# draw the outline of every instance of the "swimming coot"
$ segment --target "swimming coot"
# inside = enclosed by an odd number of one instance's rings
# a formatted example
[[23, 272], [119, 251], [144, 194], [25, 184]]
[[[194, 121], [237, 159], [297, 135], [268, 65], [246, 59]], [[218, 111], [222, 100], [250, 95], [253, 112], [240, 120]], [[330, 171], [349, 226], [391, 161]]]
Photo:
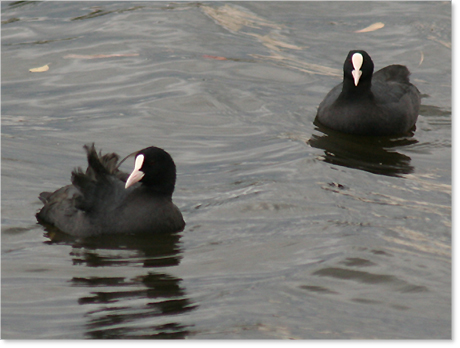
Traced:
[[173, 160], [169, 154], [162, 149], [155, 147], [149, 147], [134, 153], [129, 156], [135, 156], [135, 164], [134, 169], [130, 175], [119, 170], [118, 155], [114, 153], [105, 154], [97, 153], [93, 144], [84, 146], [87, 153], [88, 166], [85, 173], [80, 167], [74, 170], [71, 178], [72, 184], [61, 188], [53, 193], [47, 192], [40, 193], [39, 198], [45, 205], [36, 215], [39, 222], [53, 225], [64, 232], [76, 236], [92, 236], [104, 234], [127, 234], [169, 232], [178, 232], [183, 230], [185, 225], [181, 212], [172, 202], [172, 195], [174, 190], [176, 178], [176, 168]]
[[417, 88], [408, 81], [410, 73], [406, 66], [400, 65], [390, 65], [373, 74], [374, 64], [370, 57], [364, 50], [351, 50], [344, 63], [343, 81], [329, 92], [319, 106], [315, 121], [329, 128], [346, 133], [361, 135], [379, 136], [398, 135], [406, 133], [413, 128], [417, 120], [421, 97]]

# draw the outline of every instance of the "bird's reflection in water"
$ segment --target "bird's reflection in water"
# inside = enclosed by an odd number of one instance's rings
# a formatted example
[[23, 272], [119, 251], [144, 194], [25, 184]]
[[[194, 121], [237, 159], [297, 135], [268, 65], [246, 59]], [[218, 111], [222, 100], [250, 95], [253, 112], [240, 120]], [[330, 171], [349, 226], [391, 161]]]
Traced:
[[374, 137], [350, 135], [335, 131], [325, 127], [315, 122], [315, 130], [321, 133], [320, 135], [313, 134], [307, 143], [313, 147], [324, 150], [324, 161], [333, 164], [362, 170], [377, 174], [392, 176], [401, 176], [414, 172], [410, 157], [397, 151], [399, 147], [415, 144], [418, 142], [413, 136], [413, 132], [404, 136], [394, 137]]
[[[74, 265], [83, 265], [92, 269], [85, 277], [80, 271], [78, 276], [72, 276], [70, 282], [71, 286], [84, 287], [89, 289], [88, 294], [78, 299], [78, 304], [89, 307], [86, 313], [88, 320], [86, 327], [86, 337], [91, 338], [114, 339], [183, 338], [189, 335], [189, 327], [180, 323], [175, 316], [197, 308], [187, 296], [185, 288], [181, 284], [182, 280], [165, 272], [165, 268], [179, 264], [181, 258], [179, 245], [180, 234], [160, 234], [147, 236], [133, 235], [96, 237], [79, 239], [69, 236], [47, 225], [48, 244], [64, 244], [72, 246], [71, 258]], [[125, 273], [131, 274], [128, 278]]]

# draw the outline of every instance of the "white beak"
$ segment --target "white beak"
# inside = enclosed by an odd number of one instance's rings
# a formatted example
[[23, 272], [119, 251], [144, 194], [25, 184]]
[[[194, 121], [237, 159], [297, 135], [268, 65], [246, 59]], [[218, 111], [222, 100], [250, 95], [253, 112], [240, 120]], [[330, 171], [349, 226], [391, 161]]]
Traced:
[[136, 157], [134, 169], [128, 178], [125, 185], [125, 189], [131, 186], [139, 181], [144, 177], [145, 173], [140, 170], [142, 167], [144, 160], [144, 155], [141, 154]]
[[354, 70], [351, 72], [354, 79], [354, 83], [356, 87], [357, 86], [359, 82], [359, 80], [362, 74], [361, 68], [363, 63], [363, 56], [359, 53], [354, 53], [352, 57], [352, 63]]

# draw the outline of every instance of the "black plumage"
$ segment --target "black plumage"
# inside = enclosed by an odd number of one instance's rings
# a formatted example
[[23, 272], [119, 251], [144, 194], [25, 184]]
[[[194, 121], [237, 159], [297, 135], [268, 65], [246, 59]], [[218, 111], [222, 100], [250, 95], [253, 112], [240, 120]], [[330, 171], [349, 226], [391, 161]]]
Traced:
[[329, 92], [319, 106], [315, 121], [331, 129], [351, 134], [377, 136], [402, 135], [413, 129], [418, 117], [421, 97], [419, 91], [409, 80], [410, 73], [406, 66], [400, 65], [392, 65], [385, 67], [373, 74], [374, 66], [372, 59], [364, 50], [354, 50], [349, 52], [343, 67], [343, 81]]
[[114, 153], [105, 154], [97, 153], [93, 144], [84, 146], [87, 153], [88, 166], [85, 172], [80, 168], [73, 170], [71, 180], [72, 184], [61, 188], [53, 193], [47, 192], [41, 193], [39, 197], [45, 206], [37, 213], [37, 221], [53, 225], [62, 231], [75, 236], [92, 236], [106, 234], [121, 234], [175, 232], [182, 231], [185, 225], [181, 212], [172, 202], [172, 195], [174, 190], [176, 178], [176, 168], [173, 160], [168, 153], [158, 147], [149, 147], [134, 153], [136, 160], [136, 165], [131, 176], [119, 170], [119, 156]]

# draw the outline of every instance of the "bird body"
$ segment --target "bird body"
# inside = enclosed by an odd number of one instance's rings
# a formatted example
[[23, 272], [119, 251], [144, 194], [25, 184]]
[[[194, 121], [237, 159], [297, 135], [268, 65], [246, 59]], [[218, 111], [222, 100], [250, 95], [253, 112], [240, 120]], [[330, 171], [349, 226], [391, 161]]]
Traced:
[[333, 88], [319, 105], [316, 120], [321, 124], [329, 128], [346, 133], [361, 135], [381, 136], [392, 135], [398, 135], [406, 133], [412, 129], [417, 121], [420, 104], [420, 93], [416, 87], [409, 82], [410, 71], [404, 65], [390, 65], [373, 74], [374, 65], [369, 55], [364, 51], [350, 51], [344, 64], [344, 75], [343, 82]]
[[86, 172], [76, 168], [72, 173], [72, 184], [61, 188], [53, 193], [47, 192], [41, 193], [39, 197], [45, 206], [37, 213], [37, 220], [53, 225], [64, 232], [76, 236], [92, 236], [104, 234], [121, 234], [144, 233], [175, 232], [182, 231], [185, 225], [180, 210], [172, 203], [172, 194], [174, 189], [176, 172], [173, 160], [164, 150], [154, 147], [143, 149], [135, 154], [138, 159], [140, 155], [145, 156], [144, 165], [134, 170], [132, 174], [141, 172], [145, 175], [137, 175], [136, 180], [128, 185], [128, 175], [118, 170], [118, 155], [114, 154], [98, 155], [93, 145], [84, 147], [87, 151], [88, 165]]

